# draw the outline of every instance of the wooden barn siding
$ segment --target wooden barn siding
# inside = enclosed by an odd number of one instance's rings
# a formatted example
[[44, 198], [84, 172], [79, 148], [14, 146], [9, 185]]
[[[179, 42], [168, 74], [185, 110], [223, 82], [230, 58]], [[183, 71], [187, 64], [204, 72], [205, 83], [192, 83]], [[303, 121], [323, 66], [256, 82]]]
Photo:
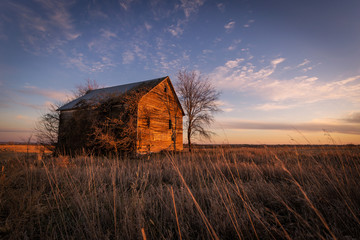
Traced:
[[72, 118], [73, 116], [74, 110], [70, 110], [68, 111], [62, 111], [60, 112], [59, 121], [58, 139], [58, 143], [63, 146], [61, 147], [66, 147], [68, 141], [64, 135], [64, 133], [66, 130], [67, 126]]
[[[173, 92], [167, 79], [166, 79], [155, 87], [140, 100], [138, 110], [138, 133], [137, 148], [139, 153], [156, 152], [163, 150], [177, 150], [175, 151], [183, 150], [183, 133], [182, 112], [177, 103]], [[169, 122], [170, 118], [172, 122], [172, 129], [169, 129]], [[171, 136], [175, 133], [175, 146]], [[148, 126], [148, 118], [150, 118], [150, 126]], [[166, 85], [167, 92], [164, 91]]]
[[60, 116], [59, 128], [58, 141], [58, 149], [61, 153], [68, 154], [72, 154], [81, 153], [82, 149], [86, 146], [86, 136], [89, 132], [89, 126], [83, 121], [74, 121], [74, 117], [77, 118], [86, 120], [90, 113], [90, 110], [68, 110], [66, 111], [61, 111]]

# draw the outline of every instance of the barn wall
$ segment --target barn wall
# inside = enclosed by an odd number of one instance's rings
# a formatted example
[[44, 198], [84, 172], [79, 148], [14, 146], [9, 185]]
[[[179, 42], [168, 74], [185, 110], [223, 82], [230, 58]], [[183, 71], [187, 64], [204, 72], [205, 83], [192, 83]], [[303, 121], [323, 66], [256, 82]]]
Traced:
[[87, 135], [90, 131], [90, 122], [89, 120], [90, 116], [88, 110], [69, 110], [67, 111], [61, 111], [60, 116], [58, 142], [57, 150], [61, 153], [66, 154], [76, 154], [81, 153], [86, 146], [87, 140]]
[[69, 144], [69, 138], [68, 140], [65, 131], [66, 133], [69, 124], [71, 120], [74, 113], [73, 109], [69, 111], [62, 111], [60, 112], [59, 121], [58, 140], [58, 146], [59, 150], [63, 151]]
[[[183, 136], [182, 111], [177, 103], [173, 92], [167, 79], [166, 79], [155, 87], [140, 100], [138, 110], [138, 133], [137, 148], [139, 153], [157, 152], [163, 150], [177, 150], [175, 151], [183, 150]], [[171, 125], [169, 122], [171, 119]]]

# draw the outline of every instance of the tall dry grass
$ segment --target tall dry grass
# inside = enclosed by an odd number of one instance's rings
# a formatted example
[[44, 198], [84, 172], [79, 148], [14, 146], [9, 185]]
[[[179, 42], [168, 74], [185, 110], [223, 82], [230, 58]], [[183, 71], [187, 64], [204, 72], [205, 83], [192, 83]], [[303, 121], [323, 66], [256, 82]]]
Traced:
[[160, 154], [149, 157], [127, 158], [104, 158], [89, 156], [79, 156], [75, 158], [62, 157], [39, 160], [28, 156], [17, 156], [1, 159], [0, 212], [0, 237], [6, 239], [218, 239], [360, 239], [360, 150], [359, 146], [347, 147], [309, 147], [234, 148], [223, 148], [199, 150], [192, 153], [170, 154]]

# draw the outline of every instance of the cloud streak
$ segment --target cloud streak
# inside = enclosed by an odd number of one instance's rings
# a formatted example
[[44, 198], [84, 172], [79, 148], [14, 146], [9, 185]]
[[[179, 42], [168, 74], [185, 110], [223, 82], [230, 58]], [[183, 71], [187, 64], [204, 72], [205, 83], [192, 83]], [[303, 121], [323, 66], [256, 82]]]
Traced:
[[360, 125], [356, 124], [351, 124], [341, 123], [335, 124], [314, 122], [298, 123], [292, 123], [270, 122], [252, 121], [242, 120], [228, 121], [224, 120], [226, 121], [221, 121], [221, 127], [218, 128], [231, 129], [242, 130], [246, 129], [259, 130], [289, 130], [308, 131], [317, 132], [326, 131], [342, 133], [349, 134], [353, 134], [360, 135]]
[[232, 30], [235, 26], [236, 21], [235, 23], [235, 21], [230, 21], [230, 22], [224, 25], [225, 30], [228, 32]]
[[268, 111], [277, 110], [288, 109], [293, 107], [293, 105], [277, 104], [271, 103], [267, 103], [265, 104], [259, 105], [254, 108], [257, 110]]
[[103, 32], [101, 34], [101, 36], [109, 40], [112, 38], [116, 38], [117, 37], [116, 33], [113, 32], [109, 30], [102, 29], [99, 31]]
[[307, 59], [304, 59], [304, 61], [296, 66], [297, 68], [301, 67], [310, 63], [311, 62]]
[[22, 89], [16, 90], [19, 92], [24, 94], [35, 95], [45, 97], [49, 99], [57, 100], [58, 101], [62, 101], [67, 99], [69, 95], [69, 93], [65, 91], [61, 91], [48, 89], [42, 89], [35, 86], [31, 86], [27, 85]]
[[346, 118], [342, 119], [343, 121], [351, 123], [356, 123], [360, 124], [360, 112], [353, 112], [349, 114]]

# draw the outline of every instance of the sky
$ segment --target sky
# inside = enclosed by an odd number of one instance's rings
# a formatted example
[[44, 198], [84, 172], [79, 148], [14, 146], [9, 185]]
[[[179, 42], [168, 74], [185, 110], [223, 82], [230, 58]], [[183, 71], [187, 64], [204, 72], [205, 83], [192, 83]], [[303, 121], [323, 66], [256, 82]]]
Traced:
[[301, 1], [277, 0], [240, 0], [236, 1], [204, 0], [147, 0], [90, 1], [80, 0], [34, 0], [18, 1], [1, 0], [0, 5], [0, 142], [27, 140], [32, 135], [36, 122], [52, 103], [63, 102], [70, 98], [75, 87], [89, 79], [105, 87], [167, 76], [176, 84], [176, 73], [182, 69], [197, 71], [204, 79], [208, 78], [221, 93], [218, 104], [223, 111], [215, 115], [215, 121], [211, 128], [214, 133], [211, 143], [254, 144], [360, 144], [360, 0], [305, 0]]

